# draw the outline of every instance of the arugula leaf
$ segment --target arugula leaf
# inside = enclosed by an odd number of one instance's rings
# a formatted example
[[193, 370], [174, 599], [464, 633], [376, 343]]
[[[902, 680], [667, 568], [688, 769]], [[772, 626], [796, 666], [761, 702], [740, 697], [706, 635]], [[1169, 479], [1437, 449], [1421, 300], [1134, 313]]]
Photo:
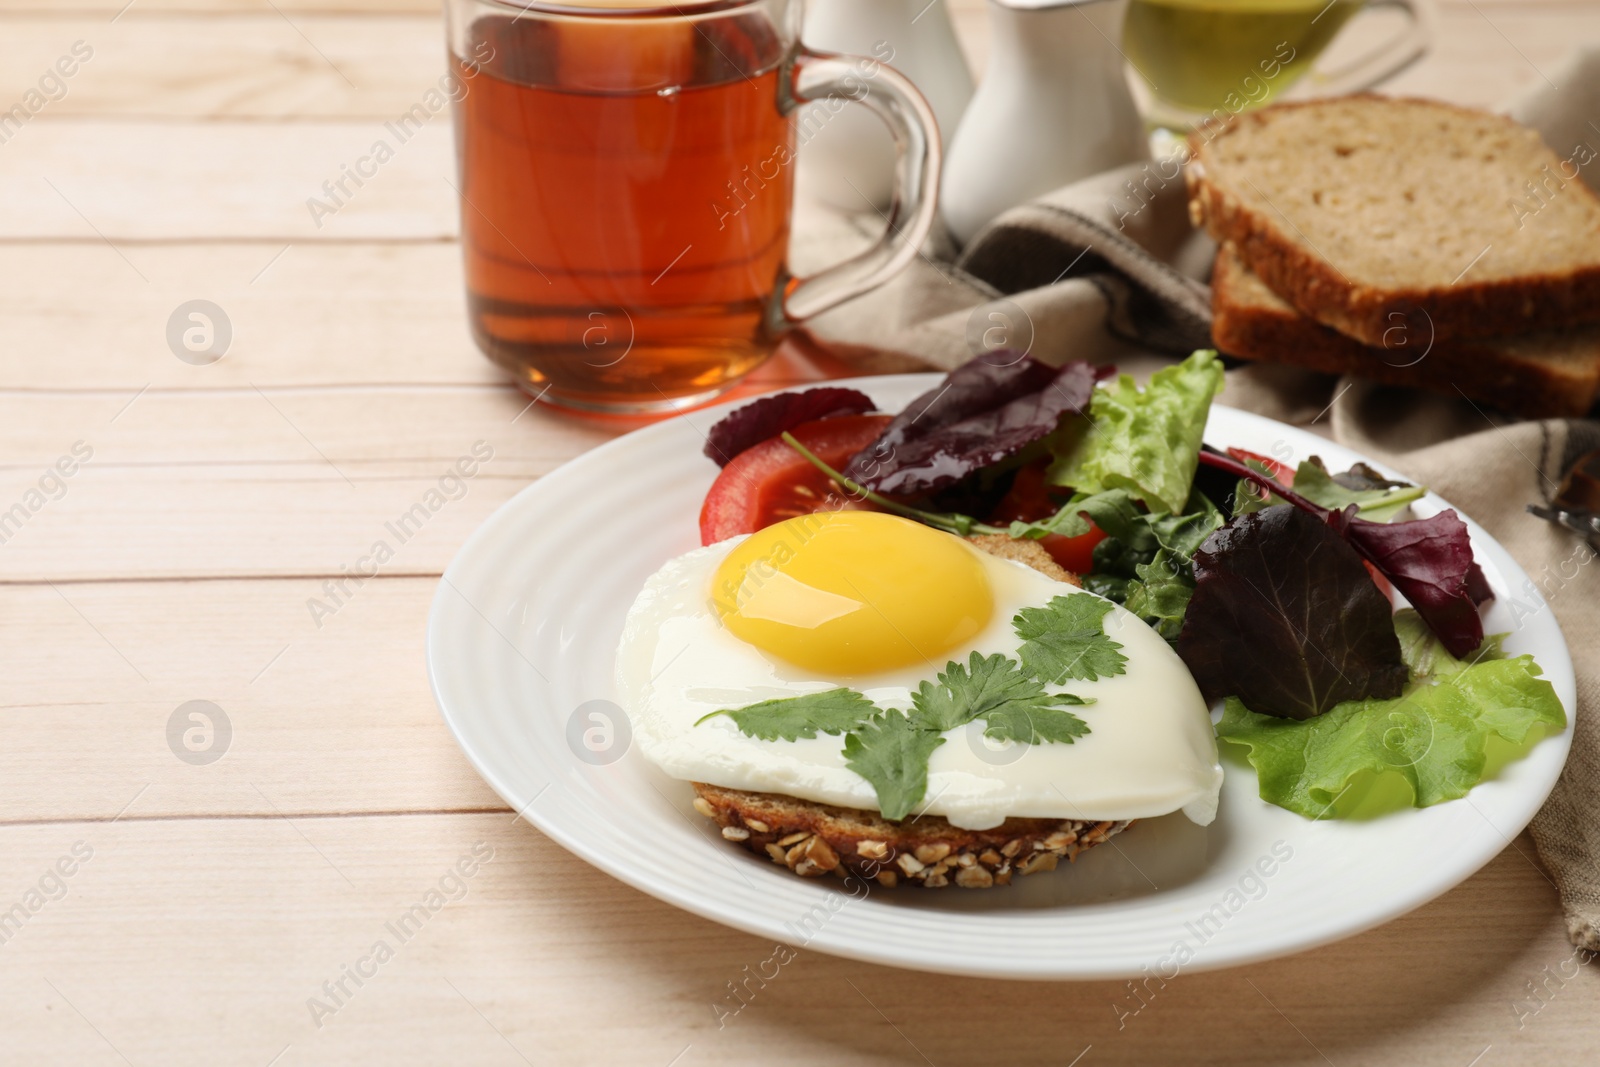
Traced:
[[1104, 618], [1115, 606], [1108, 601], [1086, 593], [1055, 596], [1044, 608], [1023, 608], [1013, 619], [1013, 628], [1023, 643], [1018, 650], [1023, 666], [1043, 681], [1056, 684], [1067, 679], [1096, 680], [1100, 677], [1120, 675], [1125, 671], [1126, 657], [1119, 651], [1123, 646], [1104, 633]]
[[[1060, 706], [1080, 706], [1090, 702], [1069, 693], [1047, 693], [1043, 683], [1026, 672], [1013, 660], [998, 653], [985, 658], [975, 651], [970, 654], [968, 666], [952, 661], [938, 676], [938, 684], [924, 681], [913, 695], [910, 718], [917, 727], [940, 732], [954, 729], [978, 719], [988, 720], [990, 736], [996, 736], [996, 721], [1025, 722], [1036, 713], [1046, 722], [1058, 722], [1061, 715], [1082, 727], [1071, 736], [1079, 736], [1089, 729], [1073, 714], [1053, 710]], [[1032, 729], [1024, 731], [1023, 741], [1034, 734]]]
[[1127, 374], [1092, 395], [1088, 419], [1071, 419], [1054, 443], [1055, 460], [1048, 474], [1050, 482], [1091, 494], [1122, 487], [1153, 511], [1181, 512], [1188, 499], [1211, 401], [1223, 386], [1223, 370], [1215, 350], [1198, 350], [1181, 363], [1154, 373], [1142, 392]]
[[843, 751], [846, 764], [874, 787], [882, 817], [894, 821], [902, 819], [926, 796], [929, 761], [932, 752], [944, 743], [944, 738], [935, 732], [917, 728], [901, 711], [888, 711], [861, 724], [846, 735]]
[[1194, 590], [1194, 581], [1164, 548], [1158, 551], [1150, 563], [1136, 565], [1137, 579], [1128, 584], [1124, 605], [1128, 610], [1144, 620], [1169, 642], [1175, 642], [1181, 630], [1183, 619]]
[[1087, 533], [1092, 523], [1111, 536], [1127, 536], [1145, 519], [1131, 495], [1125, 489], [1113, 489], [1093, 494], [1077, 494], [1052, 517], [1034, 522], [1015, 521], [1010, 525], [1009, 534], [1015, 538], [1036, 538], [1053, 533], [1075, 538]]
[[835, 735], [845, 733], [871, 718], [879, 709], [861, 693], [847, 688], [837, 688], [828, 691], [763, 701], [740, 708], [719, 710], [697, 720], [696, 726], [716, 716], [727, 715], [744, 734], [765, 741], [809, 739], [820, 733]]
[[1410, 787], [1414, 806], [1423, 807], [1463, 796], [1484, 777], [1487, 739], [1494, 736], [1513, 746], [1524, 745], [1536, 724], [1559, 730], [1567, 723], [1561, 703], [1530, 655], [1509, 659], [1484, 660], [1430, 681], [1420, 681], [1398, 699], [1346, 701], [1314, 719], [1292, 720], [1254, 713], [1235, 697], [1228, 700], [1217, 732], [1220, 739], [1248, 747], [1248, 760], [1257, 770], [1261, 798], [1310, 818], [1322, 818], [1335, 811], [1335, 803], [1361, 774], [1398, 773]]
[[[985, 735], [996, 740], [1032, 744], [1048, 742], [1072, 743], [1076, 738], [1090, 733], [1088, 725], [1075, 714], [1056, 708], [1013, 703], [991, 712], [986, 716]], [[1069, 694], [1058, 694], [1072, 703], [1081, 704], [1086, 702]]]
[[1364, 464], [1358, 464], [1345, 474], [1331, 475], [1318, 457], [1313, 456], [1299, 465], [1293, 481], [1294, 491], [1315, 503], [1331, 510], [1342, 510], [1352, 504], [1356, 505], [1362, 518], [1376, 522], [1386, 522], [1398, 515], [1407, 505], [1425, 495], [1427, 490], [1422, 487], [1383, 479]]

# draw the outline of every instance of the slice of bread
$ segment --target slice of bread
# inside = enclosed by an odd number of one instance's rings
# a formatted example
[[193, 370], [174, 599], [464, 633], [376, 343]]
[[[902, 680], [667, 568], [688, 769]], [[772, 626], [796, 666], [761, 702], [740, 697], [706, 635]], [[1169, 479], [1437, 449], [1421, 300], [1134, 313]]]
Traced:
[[1299, 311], [1369, 345], [1381, 345], [1399, 328], [1412, 337], [1455, 338], [1522, 334], [1600, 320], [1600, 201], [1582, 182], [1580, 167], [1600, 165], [1588, 145], [1562, 146], [1562, 156], [1545, 146], [1538, 134], [1503, 117], [1431, 101], [1362, 95], [1268, 107], [1239, 115], [1219, 132], [1197, 131], [1189, 138], [1193, 157], [1186, 169], [1192, 219], [1220, 242], [1231, 241], [1248, 268]]
[[1529, 417], [1583, 416], [1591, 409], [1600, 390], [1600, 328], [1591, 327], [1514, 337], [1434, 342], [1430, 348], [1424, 339], [1390, 348], [1368, 346], [1298, 313], [1247, 269], [1231, 244], [1219, 250], [1213, 275], [1213, 337], [1218, 349], [1240, 358], [1296, 366], [1329, 373], [1347, 373], [1387, 384], [1415, 387], [1452, 396], [1463, 395], [1486, 406]]
[[1063, 855], [1070, 860], [1130, 825], [1126, 822], [1012, 818], [987, 831], [957, 829], [942, 817], [927, 815], [900, 823], [889, 822], [874, 812], [831, 806], [776, 794], [742, 791], [695, 783], [695, 809], [718, 824], [724, 837], [805, 877], [857, 875], [891, 889], [897, 886], [984, 888], [1009, 884], [1015, 871], [1026, 875], [1055, 868]]

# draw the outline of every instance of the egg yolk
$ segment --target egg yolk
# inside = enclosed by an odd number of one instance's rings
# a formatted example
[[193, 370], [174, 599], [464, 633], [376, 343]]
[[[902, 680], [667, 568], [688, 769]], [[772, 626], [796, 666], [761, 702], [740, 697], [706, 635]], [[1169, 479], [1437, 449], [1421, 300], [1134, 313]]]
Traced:
[[760, 530], [735, 547], [718, 567], [713, 579], [713, 600], [725, 626], [738, 638], [792, 664], [831, 676], [859, 674], [948, 659], [947, 653], [973, 638], [989, 622], [994, 606], [989, 580], [977, 551], [956, 537], [903, 518], [874, 512], [845, 511], [804, 515]]

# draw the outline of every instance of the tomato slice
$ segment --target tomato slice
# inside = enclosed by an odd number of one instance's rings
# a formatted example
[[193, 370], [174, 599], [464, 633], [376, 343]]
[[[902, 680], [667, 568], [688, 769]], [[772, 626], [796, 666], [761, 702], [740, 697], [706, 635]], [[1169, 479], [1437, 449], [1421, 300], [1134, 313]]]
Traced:
[[[702, 544], [709, 545], [736, 535], [750, 533], [786, 519], [819, 511], [856, 509], [865, 506], [855, 501], [844, 501], [829, 479], [778, 436], [742, 451], [723, 469], [706, 496], [700, 516]], [[842, 468], [850, 458], [876, 440], [893, 417], [885, 415], [849, 415], [818, 420], [800, 425], [789, 432], [830, 467]]]
[[[1018, 470], [1010, 489], [991, 515], [989, 521], [999, 526], [1014, 521], [1034, 521], [1054, 515], [1068, 494], [1063, 489], [1060, 503], [1051, 494], [1052, 486], [1046, 481], [1047, 460], [1030, 464]], [[1039, 542], [1062, 568], [1077, 574], [1086, 574], [1092, 570], [1092, 550], [1107, 534], [1092, 523], [1085, 534], [1074, 537], [1048, 533]]]

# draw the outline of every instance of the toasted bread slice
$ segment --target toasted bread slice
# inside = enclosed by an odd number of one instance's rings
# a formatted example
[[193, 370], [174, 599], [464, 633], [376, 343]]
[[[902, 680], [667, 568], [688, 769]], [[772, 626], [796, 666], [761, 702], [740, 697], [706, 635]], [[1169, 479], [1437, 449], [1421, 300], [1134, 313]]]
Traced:
[[1079, 577], [1060, 566], [1039, 541], [1013, 538], [1002, 534], [972, 536], [968, 541], [979, 549], [997, 557], [1024, 564], [1055, 580], [1081, 588], [1081, 581]]
[[1246, 268], [1231, 245], [1221, 247], [1213, 274], [1213, 336], [1218, 349], [1240, 358], [1302, 367], [1329, 373], [1347, 373], [1386, 384], [1414, 387], [1453, 396], [1463, 395], [1481, 404], [1528, 417], [1582, 416], [1591, 409], [1600, 390], [1600, 328], [1588, 327], [1516, 337], [1436, 341], [1429, 347], [1425, 338], [1391, 348], [1368, 346], [1301, 315]]
[[1532, 131], [1500, 116], [1431, 101], [1362, 95], [1273, 106], [1240, 115], [1219, 132], [1200, 130], [1191, 135], [1192, 160], [1186, 170], [1191, 216], [1220, 242], [1233, 242], [1246, 266], [1297, 310], [1369, 345], [1381, 345], [1396, 332], [1439, 340], [1557, 330], [1582, 322], [1600, 322], [1600, 201], [1584, 184], [1578, 169], [1595, 156], [1586, 146], [1559, 146], [1570, 156], [1558, 156]]
[[991, 830], [971, 831], [955, 827], [942, 817], [927, 815], [902, 823], [889, 822], [876, 813], [821, 804], [776, 794], [742, 791], [695, 783], [695, 809], [721, 826], [722, 836], [787, 867], [799, 876], [859, 876], [890, 888], [905, 884], [937, 889], [952, 884], [969, 889], [1009, 884], [1015, 871], [1025, 875], [1054, 869], [1063, 855], [1069, 860], [1125, 828], [1130, 822], [1011, 818]]

